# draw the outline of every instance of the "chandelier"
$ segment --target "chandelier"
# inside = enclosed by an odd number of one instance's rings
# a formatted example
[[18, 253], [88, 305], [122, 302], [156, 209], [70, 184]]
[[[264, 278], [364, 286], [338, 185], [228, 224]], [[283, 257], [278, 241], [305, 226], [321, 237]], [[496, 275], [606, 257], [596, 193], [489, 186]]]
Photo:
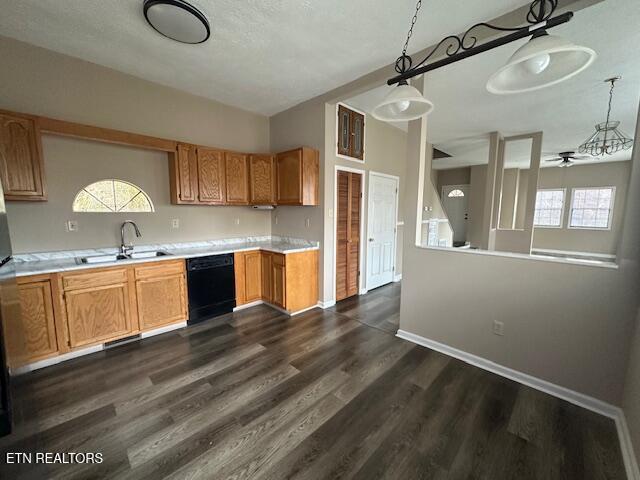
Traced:
[[616, 81], [622, 78], [618, 76], [607, 79], [604, 81], [611, 84], [609, 95], [608, 107], [606, 121], [595, 125], [595, 133], [579, 147], [579, 152], [588, 154], [595, 157], [606, 155], [611, 155], [619, 151], [631, 149], [633, 145], [633, 139], [628, 137], [618, 129], [620, 121], [610, 121], [613, 93]]
[[[406, 52], [423, 0], [418, 0], [402, 52], [395, 62], [395, 69], [398, 75], [388, 80], [387, 85], [398, 84], [373, 111], [373, 116], [379, 120], [391, 122], [398, 121], [414, 120], [430, 113], [434, 107], [418, 90], [407, 83], [410, 78], [530, 36], [529, 41], [514, 52], [506, 64], [489, 78], [486, 87], [489, 92], [496, 94], [509, 94], [532, 91], [559, 83], [579, 73], [592, 64], [597, 55], [591, 48], [577, 45], [561, 37], [547, 34], [547, 30], [570, 21], [573, 16], [571, 11], [552, 17], [558, 6], [558, 0], [533, 0], [525, 19], [527, 26], [496, 26], [484, 22], [471, 26], [462, 36], [450, 35], [441, 40], [420, 62], [414, 65], [413, 60]], [[486, 29], [506, 33], [501, 37], [479, 44], [477, 29]], [[443, 58], [430, 62], [437, 52], [443, 53]]]

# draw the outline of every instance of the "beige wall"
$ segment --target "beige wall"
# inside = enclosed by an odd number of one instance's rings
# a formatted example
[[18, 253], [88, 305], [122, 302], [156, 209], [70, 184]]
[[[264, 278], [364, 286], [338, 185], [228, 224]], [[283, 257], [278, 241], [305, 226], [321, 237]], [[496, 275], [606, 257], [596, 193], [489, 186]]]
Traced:
[[[304, 145], [320, 150], [320, 206], [314, 207], [293, 207], [281, 206], [276, 208], [272, 214], [272, 234], [291, 236], [320, 242], [320, 259], [326, 255], [326, 246], [324, 240], [324, 221], [323, 210], [325, 194], [324, 190], [325, 168], [324, 154], [325, 148], [324, 119], [324, 103], [316, 104], [303, 104], [271, 117], [270, 122], [270, 139], [272, 151], [277, 152], [285, 151], [299, 146]], [[323, 263], [321, 259], [319, 271], [319, 283], [320, 301], [324, 300], [323, 292], [324, 286]], [[307, 228], [307, 218], [309, 222]]]
[[[365, 162], [363, 163], [341, 158], [336, 155], [336, 126], [337, 120], [336, 105], [327, 103], [325, 107], [325, 177], [324, 182], [325, 196], [324, 225], [325, 255], [324, 270], [325, 300], [333, 300], [335, 296], [335, 285], [334, 270], [335, 262], [333, 249], [334, 243], [335, 185], [335, 170], [337, 165], [365, 171], [365, 187], [364, 200], [365, 210], [363, 218], [366, 237], [367, 220], [367, 209], [369, 180], [368, 176], [370, 171], [398, 176], [400, 180], [399, 197], [399, 206], [403, 201], [402, 197], [405, 181], [406, 145], [406, 133], [399, 129], [379, 121], [367, 114], [365, 122]], [[361, 268], [361, 284], [366, 288], [366, 269], [367, 261], [365, 248], [361, 257], [363, 261]], [[398, 246], [396, 258], [396, 270], [399, 275], [402, 271], [401, 259], [402, 255], [401, 246]], [[402, 222], [403, 218], [399, 207], [398, 221]], [[405, 226], [400, 226], [397, 230], [402, 230]]]
[[[182, 241], [253, 234], [270, 234], [271, 212], [252, 210], [248, 207], [175, 207], [169, 205], [168, 163], [166, 155], [151, 151], [45, 136], [44, 141], [45, 168], [49, 192], [49, 201], [44, 203], [8, 202], [7, 207], [14, 250], [19, 252], [104, 246], [113, 246], [118, 241], [116, 227], [125, 218], [133, 218], [140, 223], [145, 242]], [[3, 71], [0, 86], [0, 108], [42, 115], [99, 126], [250, 152], [269, 152], [269, 118], [154, 84], [96, 65], [9, 39], [0, 37], [0, 56], [3, 60]], [[71, 214], [71, 202], [76, 192], [91, 181], [112, 177], [128, 180], [145, 188], [157, 206], [155, 214]], [[69, 219], [78, 219], [80, 230], [76, 233], [65, 233], [64, 222]], [[181, 219], [181, 228], [175, 231], [170, 228], [171, 218]]]
[[[578, 165], [568, 168], [547, 168], [541, 169], [538, 184], [538, 189], [551, 188], [566, 188], [566, 201], [563, 227], [559, 229], [541, 228], [535, 228], [533, 244], [534, 248], [552, 249], [607, 254], [615, 255], [623, 224], [623, 215], [631, 168], [631, 161], [584, 165]], [[570, 211], [571, 187], [588, 187], [590, 186], [616, 186], [616, 191], [611, 230], [600, 230], [568, 229]]]
[[471, 167], [467, 167], [463, 168], [433, 170], [435, 176], [437, 188], [439, 195], [442, 196], [442, 187], [446, 185], [465, 185], [470, 184], [471, 172]]
[[[45, 136], [43, 140], [49, 189], [49, 201], [40, 203], [8, 202], [8, 214], [13, 246], [16, 253], [115, 246], [120, 245], [120, 225], [124, 220], [133, 219], [140, 228], [144, 238], [134, 240], [134, 244], [193, 241], [247, 235], [269, 235], [271, 231], [270, 213], [245, 207], [178, 206], [170, 204], [168, 167], [166, 154], [152, 151], [61, 137]], [[155, 208], [155, 213], [72, 213], [71, 208], [75, 194], [83, 187], [95, 181], [110, 178], [122, 178], [142, 188], [151, 198]], [[77, 220], [79, 227], [78, 232], [65, 232], [66, 220]], [[180, 229], [171, 229], [171, 219], [180, 219]]]
[[[635, 320], [639, 292], [638, 270], [640, 219], [637, 206], [640, 202], [640, 173], [637, 167], [632, 172], [629, 204], [634, 206], [626, 211], [624, 236], [620, 252], [620, 268], [616, 270], [482, 254], [417, 248], [414, 243], [417, 215], [416, 202], [420, 200], [420, 158], [411, 147], [408, 152], [407, 179], [414, 179], [406, 185], [404, 265], [400, 323], [401, 329], [450, 346], [545, 380], [617, 405], [621, 404], [632, 324]], [[496, 336], [491, 332], [494, 319], [505, 323], [505, 336]], [[421, 134], [420, 129], [410, 126], [408, 145], [416, 145], [412, 137]]]
[[469, 209], [469, 219], [467, 236], [471, 246], [475, 248], [480, 248], [482, 244], [484, 208], [485, 203], [486, 189], [487, 165], [477, 165], [471, 167], [470, 180]]
[[623, 400], [622, 404], [630, 433], [637, 460], [640, 461], [640, 312], [639, 310], [635, 327], [635, 331], [632, 337], [632, 346], [626, 378]]

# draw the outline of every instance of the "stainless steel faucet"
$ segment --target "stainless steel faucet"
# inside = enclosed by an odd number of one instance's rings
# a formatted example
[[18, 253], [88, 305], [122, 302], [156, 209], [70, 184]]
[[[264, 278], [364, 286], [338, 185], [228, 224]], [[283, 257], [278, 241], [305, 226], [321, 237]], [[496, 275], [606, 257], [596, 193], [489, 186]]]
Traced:
[[125, 233], [125, 228], [127, 224], [132, 225], [135, 231], [136, 237], [140, 238], [142, 235], [138, 227], [135, 222], [131, 221], [125, 221], [121, 226], [121, 237], [120, 254], [126, 255], [133, 250], [133, 245], [126, 245], [124, 237]]

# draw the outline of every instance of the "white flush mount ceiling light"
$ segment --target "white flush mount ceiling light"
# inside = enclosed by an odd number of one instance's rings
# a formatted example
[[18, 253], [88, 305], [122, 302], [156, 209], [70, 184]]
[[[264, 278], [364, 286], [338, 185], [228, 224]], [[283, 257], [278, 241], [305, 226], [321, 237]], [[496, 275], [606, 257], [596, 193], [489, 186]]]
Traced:
[[182, 0], [144, 0], [143, 13], [148, 23], [159, 33], [169, 38], [182, 43], [193, 44], [203, 43], [210, 37], [210, 26], [208, 20], [202, 12], [187, 2]]
[[[570, 21], [574, 15], [571, 11], [552, 17], [558, 5], [558, 0], [533, 0], [526, 16], [527, 27], [511, 27], [497, 26], [482, 22], [470, 27], [462, 36], [450, 35], [441, 40], [426, 56], [423, 60], [414, 66], [412, 59], [406, 52], [423, 0], [418, 0], [416, 8], [401, 56], [396, 60], [395, 69], [398, 75], [388, 80], [387, 85], [398, 84], [397, 92], [392, 92], [373, 112], [374, 117], [387, 121], [398, 121], [418, 118], [431, 112], [433, 104], [424, 98], [417, 90], [409, 93], [407, 81], [411, 78], [527, 37], [532, 37], [530, 41], [514, 53], [508, 63], [492, 76], [486, 86], [490, 92], [502, 94], [522, 92], [547, 87], [568, 79], [585, 69], [596, 59], [596, 53], [589, 48], [577, 46], [559, 37], [548, 35], [546, 30]], [[482, 44], [478, 44], [478, 36], [475, 32], [481, 29], [506, 32], [504, 36], [489, 40]], [[429, 62], [438, 52], [442, 58]], [[409, 116], [406, 112], [415, 110], [415, 115]]]
[[514, 53], [506, 64], [491, 76], [487, 84], [487, 91], [496, 94], [511, 94], [538, 90], [564, 81], [578, 74], [590, 66], [597, 56], [595, 51], [587, 47], [575, 45], [561, 37], [550, 35], [543, 30], [538, 30], [529, 41]]

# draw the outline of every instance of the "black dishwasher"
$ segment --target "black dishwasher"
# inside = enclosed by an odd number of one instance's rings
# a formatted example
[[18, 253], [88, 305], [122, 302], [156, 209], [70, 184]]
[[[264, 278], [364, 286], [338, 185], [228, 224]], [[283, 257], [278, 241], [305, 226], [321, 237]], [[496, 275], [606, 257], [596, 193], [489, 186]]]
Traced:
[[194, 324], [225, 313], [232, 312], [235, 305], [235, 286], [233, 254], [222, 254], [212, 256], [200, 257], [187, 260], [187, 278], [189, 309], [189, 317], [188, 324]]

